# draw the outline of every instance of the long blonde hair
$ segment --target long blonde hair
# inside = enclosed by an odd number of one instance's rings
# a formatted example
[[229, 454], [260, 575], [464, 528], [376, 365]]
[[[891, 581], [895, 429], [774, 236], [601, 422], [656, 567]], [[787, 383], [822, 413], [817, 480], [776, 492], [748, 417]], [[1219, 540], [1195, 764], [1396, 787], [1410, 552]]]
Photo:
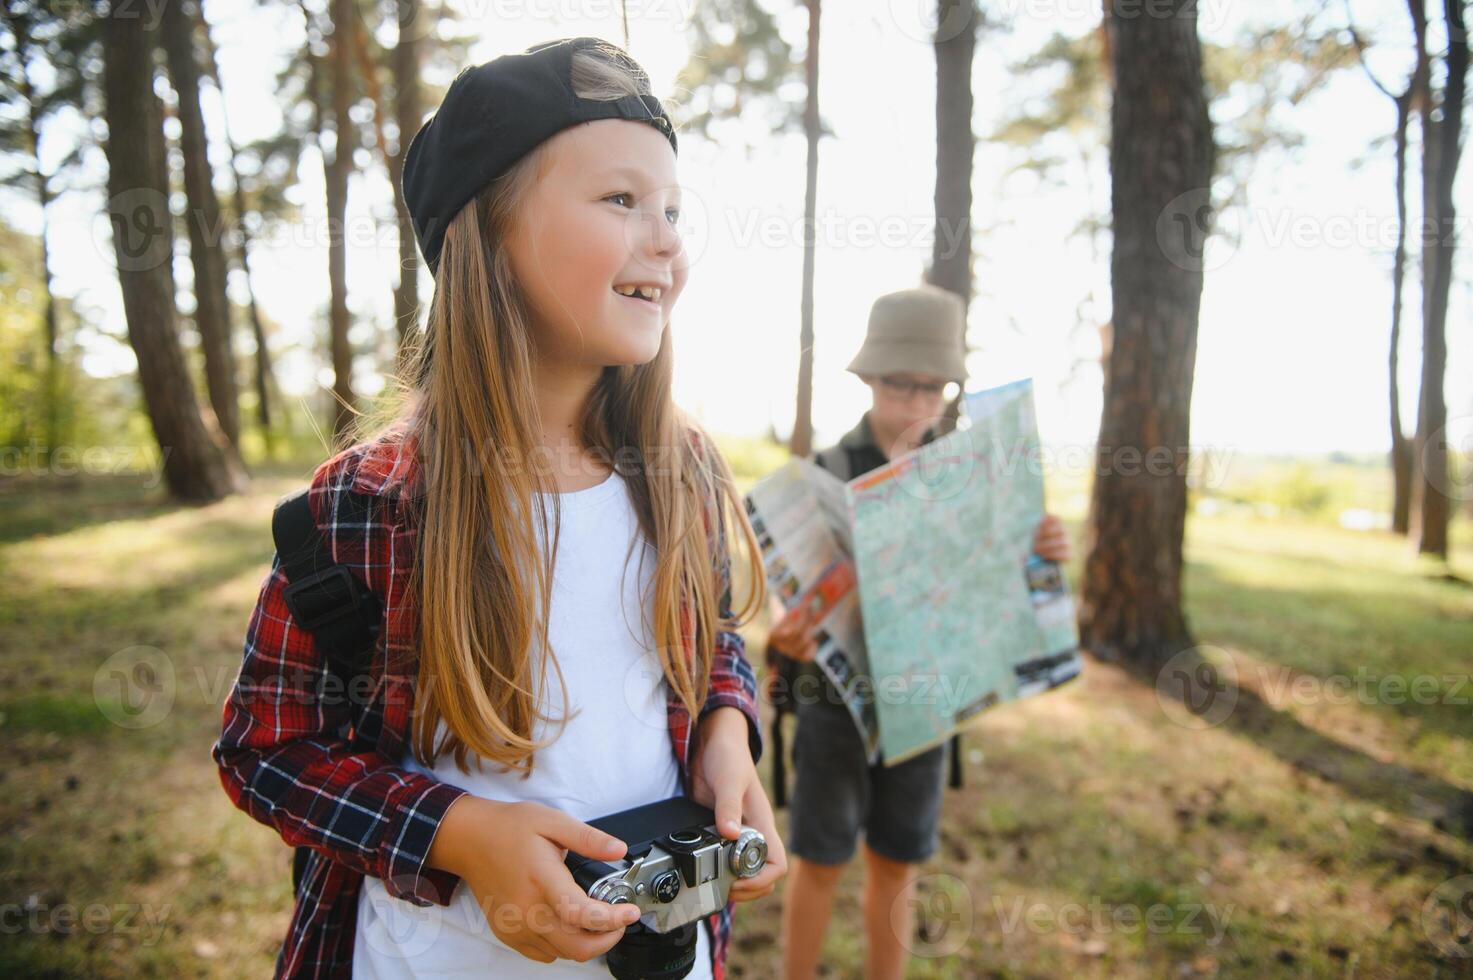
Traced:
[[[404, 423], [418, 457], [421, 485], [401, 494], [407, 517], [420, 524], [411, 589], [418, 602], [418, 668], [412, 742], [417, 759], [427, 766], [447, 750], [464, 772], [471, 754], [530, 775], [534, 753], [557, 736], [534, 741], [535, 724], [550, 718], [538, 708], [541, 668], [534, 641], [551, 654], [547, 628], [558, 521], [557, 496], [551, 493], [552, 528], [533, 494], [553, 488], [532, 461], [540, 449], [540, 427], [531, 378], [534, 354], [532, 326], [522, 291], [514, 278], [504, 242], [532, 185], [545, 170], [544, 143], [483, 189], [447, 226], [426, 331], [412, 335], [387, 402], [390, 425]], [[707, 435], [671, 399], [672, 349], [668, 323], [655, 358], [643, 365], [605, 367], [585, 406], [579, 433], [584, 446], [607, 459], [628, 483], [641, 529], [657, 556], [652, 581], [653, 640], [666, 680], [693, 720], [706, 699], [716, 635], [747, 622], [767, 602], [758, 546], [730, 469]], [[646, 76], [632, 63], [583, 50], [574, 53], [571, 84], [582, 98], [611, 99], [650, 92]], [[742, 534], [748, 587], [740, 610], [730, 610], [731, 555], [726, 531]], [[383, 412], [357, 418], [346, 439], [355, 442], [383, 428]], [[557, 667], [565, 705], [567, 685]], [[539, 550], [537, 534], [553, 546]]]

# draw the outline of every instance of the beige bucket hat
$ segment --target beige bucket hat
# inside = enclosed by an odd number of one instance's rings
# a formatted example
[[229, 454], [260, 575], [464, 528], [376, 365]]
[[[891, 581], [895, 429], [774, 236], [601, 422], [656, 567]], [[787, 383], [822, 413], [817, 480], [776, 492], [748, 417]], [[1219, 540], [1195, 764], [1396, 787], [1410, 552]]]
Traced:
[[872, 304], [865, 341], [846, 369], [856, 374], [878, 376], [901, 372], [933, 375], [960, 383], [966, 380], [965, 304], [960, 296], [946, 289], [927, 284], [881, 296]]

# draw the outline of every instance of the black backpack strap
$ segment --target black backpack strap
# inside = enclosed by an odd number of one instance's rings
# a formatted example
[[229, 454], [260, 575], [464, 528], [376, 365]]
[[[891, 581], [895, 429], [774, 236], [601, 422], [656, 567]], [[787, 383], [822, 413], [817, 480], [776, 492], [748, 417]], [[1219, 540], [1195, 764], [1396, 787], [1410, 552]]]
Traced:
[[[383, 610], [381, 601], [347, 566], [337, 563], [312, 513], [307, 487], [281, 498], [273, 511], [272, 534], [279, 561], [288, 581], [283, 597], [297, 627], [310, 631], [324, 653], [327, 668], [338, 689], [334, 696], [352, 700], [359, 688], [352, 681], [367, 666], [381, 626]], [[366, 526], [371, 503], [362, 495], [350, 492], [340, 495], [335, 519], [344, 526]], [[293, 892], [299, 892], [312, 850], [301, 845], [294, 850], [292, 866]], [[378, 733], [361, 731], [356, 723], [351, 732], [352, 741], [371, 745]]]
[[[289, 583], [283, 594], [296, 626], [312, 633], [326, 656], [329, 669], [343, 686], [366, 665], [366, 655], [373, 649], [382, 618], [382, 605], [376, 595], [344, 565], [337, 564], [311, 512], [307, 487], [280, 499], [272, 519], [273, 540]], [[339, 498], [339, 512], [334, 518], [347, 526], [367, 524], [370, 504], [361, 495], [349, 492]]]
[[775, 712], [772, 717], [770, 728], [773, 761], [772, 768], [773, 797], [772, 801], [774, 808], [781, 809], [787, 804], [786, 781], [785, 742], [782, 723], [783, 712]]
[[950, 743], [950, 775], [949, 784], [952, 789], [959, 789], [963, 784], [963, 771], [961, 755], [961, 732], [955, 732], [952, 737]]

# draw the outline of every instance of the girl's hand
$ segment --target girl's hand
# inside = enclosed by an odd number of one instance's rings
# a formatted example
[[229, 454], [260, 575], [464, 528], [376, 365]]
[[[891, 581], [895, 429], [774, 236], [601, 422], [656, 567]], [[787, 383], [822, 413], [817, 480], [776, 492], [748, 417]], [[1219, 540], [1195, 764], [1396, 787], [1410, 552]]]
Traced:
[[1056, 515], [1046, 513], [1037, 526], [1032, 547], [1034, 552], [1043, 558], [1057, 562], [1067, 562], [1072, 556], [1072, 547], [1063, 523]]
[[768, 642], [772, 648], [794, 660], [812, 661], [817, 654], [816, 625], [807, 606], [800, 604], [785, 613], [769, 633]]
[[553, 808], [530, 802], [506, 803], [465, 795], [453, 803], [443, 818], [427, 859], [431, 865], [459, 875], [473, 892], [494, 934], [511, 948], [536, 961], [546, 963], [562, 957], [586, 963], [609, 950], [623, 937], [625, 927], [640, 918], [638, 907], [632, 904], [615, 905], [592, 899], [577, 884], [563, 862], [568, 850], [601, 860], [617, 859], [625, 854], [627, 844]]
[[767, 862], [763, 870], [753, 877], [734, 879], [728, 897], [735, 901], [748, 901], [769, 895], [788, 869], [785, 850], [776, 830], [774, 814], [753, 762], [748, 743], [748, 721], [739, 708], [722, 705], [701, 719], [691, 769], [693, 799], [715, 810], [717, 831], [725, 838], [736, 839], [743, 823], [762, 833], [767, 843]]

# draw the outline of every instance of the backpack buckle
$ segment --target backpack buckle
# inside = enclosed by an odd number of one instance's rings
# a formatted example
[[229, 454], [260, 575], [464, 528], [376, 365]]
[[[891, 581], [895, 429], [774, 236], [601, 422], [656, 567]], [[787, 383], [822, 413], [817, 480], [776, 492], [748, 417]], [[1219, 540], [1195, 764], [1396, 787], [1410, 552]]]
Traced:
[[348, 614], [355, 614], [360, 610], [354, 579], [345, 566], [336, 565], [321, 571], [315, 572], [287, 585], [282, 594], [297, 626], [308, 631], [314, 631], [324, 625]]

